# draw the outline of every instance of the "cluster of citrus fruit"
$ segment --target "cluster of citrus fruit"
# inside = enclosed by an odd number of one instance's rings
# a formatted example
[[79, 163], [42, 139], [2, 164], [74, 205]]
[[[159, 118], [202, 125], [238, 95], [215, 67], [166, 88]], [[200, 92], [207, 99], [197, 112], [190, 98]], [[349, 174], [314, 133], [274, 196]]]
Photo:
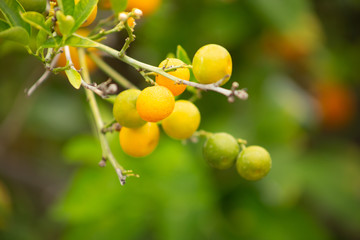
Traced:
[[[157, 123], [161, 123], [164, 132], [173, 139], [181, 140], [189, 138], [195, 133], [200, 124], [200, 113], [196, 105], [187, 100], [176, 100], [174, 99], [186, 90], [186, 84], [178, 83], [158, 73], [155, 78], [157, 85], [148, 87], [142, 90], [130, 89], [123, 91], [116, 97], [113, 107], [113, 114], [117, 122], [122, 126], [119, 135], [120, 145], [125, 153], [134, 157], [143, 157], [153, 152], [159, 142], [159, 128]], [[227, 169], [234, 165], [237, 158], [237, 169], [241, 176], [248, 180], [258, 180], [267, 174], [271, 167], [271, 159], [269, 153], [261, 147], [253, 146], [245, 148], [240, 152], [239, 142], [232, 136], [226, 133], [216, 133], [209, 136], [204, 145], [203, 150], [204, 157], [210, 166], [220, 169]], [[200, 83], [209, 84], [221, 81], [220, 85], [224, 84], [229, 80], [232, 69], [232, 61], [229, 52], [221, 46], [214, 44], [204, 46], [197, 51], [193, 59], [192, 66], [193, 72], [196, 78]], [[190, 77], [189, 66], [177, 58], [168, 58], [160, 63], [159, 68], [167, 70], [169, 74], [184, 81], [189, 81]]]

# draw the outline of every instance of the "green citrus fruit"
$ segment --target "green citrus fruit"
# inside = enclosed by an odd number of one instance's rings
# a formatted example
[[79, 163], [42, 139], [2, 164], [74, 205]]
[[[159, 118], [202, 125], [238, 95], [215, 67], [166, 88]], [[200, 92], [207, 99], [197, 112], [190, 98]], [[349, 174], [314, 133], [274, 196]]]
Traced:
[[141, 126], [145, 124], [146, 122], [141, 118], [136, 109], [136, 104], [138, 97], [141, 92], [140, 90], [134, 89], [127, 89], [129, 90], [122, 91], [116, 98], [113, 107], [113, 114], [116, 120], [121, 126], [129, 128], [136, 128]]
[[179, 140], [188, 138], [193, 135], [194, 132], [198, 129], [200, 122], [200, 113], [198, 109], [192, 102], [185, 100], [179, 100], [175, 102], [175, 106], [173, 111], [170, 116], [166, 118], [162, 121], [162, 125], [165, 132], [168, 136]]
[[210, 166], [220, 169], [225, 169], [229, 168], [234, 165], [235, 160], [238, 154], [240, 149], [237, 141], [234, 137], [229, 134], [225, 133], [215, 133], [210, 136], [205, 143], [203, 147], [203, 156]]
[[194, 56], [192, 64], [193, 66], [193, 72], [197, 80], [201, 83], [206, 84], [215, 83], [223, 78], [228, 75], [228, 77], [223, 81], [221, 85], [225, 84], [229, 79], [231, 75], [232, 71], [232, 60], [230, 55], [228, 51], [223, 47], [219, 45], [214, 44], [210, 44], [202, 47], [198, 50]]
[[269, 153], [263, 148], [259, 146], [249, 146], [242, 150], [237, 159], [236, 167], [238, 172], [241, 176], [247, 180], [255, 181], [260, 179], [267, 175], [271, 168], [272, 164], [271, 158]]
[[[41, 13], [45, 11], [46, 7], [46, 0], [18, 0], [19, 3], [23, 6], [26, 11], [35, 11]], [[12, 0], [14, 1], [16, 0]]]

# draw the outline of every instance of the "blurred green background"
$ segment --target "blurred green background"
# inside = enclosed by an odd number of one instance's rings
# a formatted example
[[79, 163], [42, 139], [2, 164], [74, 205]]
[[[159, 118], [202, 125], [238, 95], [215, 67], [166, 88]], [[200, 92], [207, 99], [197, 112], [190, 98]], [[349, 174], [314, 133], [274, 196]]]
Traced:
[[[25, 97], [24, 91], [43, 73], [43, 65], [12, 42], [0, 42], [0, 239], [271, 239], [360, 239], [360, 160], [359, 93], [360, 31], [356, 25], [360, 20], [360, 2], [355, 0], [182, 0], [163, 0], [158, 10], [138, 21], [135, 33], [137, 37], [127, 55], [157, 66], [179, 43], [186, 49], [191, 59], [198, 48], [209, 43], [217, 43], [228, 49], [233, 59], [233, 74], [230, 80], [239, 82], [241, 88], [248, 88], [250, 99], [229, 104], [224, 96], [211, 92], [204, 92], [202, 98], [196, 102], [202, 114], [201, 129], [213, 132], [227, 132], [237, 137], [247, 139], [250, 145], [261, 145], [270, 152], [274, 165], [268, 176], [256, 183], [242, 180], [234, 168], [223, 171], [212, 169], [202, 159], [202, 139], [197, 143], [174, 141], [162, 133], [159, 145], [151, 155], [143, 159], [136, 159], [126, 156], [120, 148], [117, 133], [107, 135], [115, 156], [123, 166], [141, 175], [140, 179], [129, 178], [126, 185], [121, 187], [111, 164], [102, 169], [98, 166], [101, 156], [100, 147], [93, 130], [92, 117], [82, 90], [75, 90], [61, 74], [52, 77], [30, 98]], [[107, 62], [140, 87], [146, 86], [138, 73], [130, 67], [104, 56]], [[105, 120], [111, 121], [111, 105], [98, 99]], [[125, 35], [119, 34], [107, 40], [109, 45], [120, 49]], [[94, 81], [101, 82], [108, 79], [100, 70], [91, 75]], [[110, 13], [99, 10], [98, 19]]]

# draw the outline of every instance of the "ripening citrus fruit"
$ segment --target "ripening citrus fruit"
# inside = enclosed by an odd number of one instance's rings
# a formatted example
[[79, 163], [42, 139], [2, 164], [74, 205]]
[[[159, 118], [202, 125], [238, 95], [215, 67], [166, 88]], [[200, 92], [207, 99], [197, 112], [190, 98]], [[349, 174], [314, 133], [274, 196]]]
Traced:
[[174, 109], [175, 101], [174, 97], [170, 90], [165, 87], [161, 86], [152, 86], [148, 87], [141, 91], [140, 95], [138, 97], [136, 105], [137, 110], [141, 118], [149, 122], [156, 122], [162, 120], [170, 115]]
[[232, 60], [230, 55], [228, 51], [223, 47], [219, 45], [213, 44], [209, 44], [202, 47], [195, 53], [192, 64], [193, 66], [193, 72], [197, 80], [201, 83], [206, 84], [215, 83], [223, 78], [228, 75], [228, 77], [223, 81], [221, 85], [225, 84], [229, 79], [231, 75], [232, 71]]
[[135, 157], [143, 157], [149, 155], [155, 149], [158, 144], [159, 138], [159, 129], [157, 124], [149, 122], [138, 128], [130, 128], [122, 127], [119, 136], [120, 144], [124, 152], [129, 155]]
[[249, 146], [242, 150], [237, 159], [236, 165], [238, 173], [247, 180], [255, 181], [260, 179], [267, 175], [271, 168], [272, 164], [271, 158], [269, 153], [263, 148], [259, 146]]
[[235, 160], [239, 152], [239, 146], [237, 141], [234, 137], [229, 134], [225, 133], [215, 133], [210, 136], [206, 141], [203, 147], [203, 156], [210, 166], [216, 168], [221, 169], [225, 169], [229, 168], [234, 165]]
[[113, 114], [116, 120], [121, 126], [129, 128], [136, 128], [141, 126], [145, 124], [146, 122], [139, 115], [136, 109], [136, 102], [138, 97], [141, 92], [140, 90], [134, 89], [130, 89], [120, 92], [115, 100], [113, 107]]
[[130, 11], [134, 8], [138, 8], [138, 9], [142, 10], [143, 14], [146, 15], [153, 13], [159, 6], [161, 2], [161, 0], [128, 0], [127, 10]]
[[[184, 92], [186, 88], [186, 85], [182, 84], [177, 84], [173, 81], [170, 79], [158, 74], [157, 76], [156, 74], [156, 83], [162, 86], [166, 87], [172, 92], [174, 96], [177, 96]], [[190, 74], [189, 69], [184, 67], [185, 68], [178, 68], [173, 71], [169, 72], [168, 73], [178, 78], [188, 81], [190, 77]], [[167, 67], [171, 67], [185, 65], [183, 64], [185, 63], [178, 59], [174, 58], [168, 58], [170, 59], [166, 59], [160, 63], [159, 68]]]
[[200, 122], [200, 113], [198, 109], [192, 102], [185, 100], [179, 100], [175, 102], [175, 106], [173, 111], [170, 116], [166, 118], [162, 121], [162, 125], [164, 130], [167, 135], [175, 139], [179, 139], [179, 140], [188, 138], [193, 135], [194, 132], [198, 129]]
[[[69, 47], [72, 61], [74, 65], [75, 68], [79, 70], [81, 68], [80, 66], [80, 62], [78, 54], [77, 48], [73, 47]], [[88, 72], [94, 72], [97, 68], [97, 66], [93, 60], [87, 55], [85, 55], [85, 58], [88, 70], [90, 71]], [[58, 67], [62, 67], [66, 66], [67, 61], [66, 60], [66, 56], [64, 50], [63, 53], [60, 54], [57, 65]], [[75, 32], [78, 34], [85, 37], [90, 33], [90, 31], [86, 29], [80, 29]], [[95, 55], [97, 50], [96, 48], [89, 48], [86, 50], [90, 51], [94, 51]]]
[[22, 5], [26, 12], [27, 11], [35, 11], [41, 13], [45, 11], [46, 5], [46, 0], [18, 0], [18, 2]]
[[[90, 25], [95, 19], [97, 15], [97, 4], [92, 11], [89, 16], [85, 21], [80, 27], [85, 27]], [[75, 4], [76, 4], [81, 0], [75, 0]]]

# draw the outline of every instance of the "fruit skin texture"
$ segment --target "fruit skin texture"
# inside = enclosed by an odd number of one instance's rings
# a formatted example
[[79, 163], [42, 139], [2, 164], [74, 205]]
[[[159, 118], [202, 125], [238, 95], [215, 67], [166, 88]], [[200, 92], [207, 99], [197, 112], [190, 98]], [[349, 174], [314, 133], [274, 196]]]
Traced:
[[210, 136], [206, 141], [203, 147], [203, 154], [204, 158], [208, 163], [212, 167], [223, 170], [223, 169], [227, 169], [233, 166], [240, 149], [237, 141], [234, 137], [229, 134], [225, 133], [215, 133]]
[[164, 119], [169, 116], [172, 112], [174, 108], [175, 104], [175, 100], [173, 95], [170, 90], [165, 87], [161, 86], [153, 86], [145, 88], [138, 97], [136, 105], [137, 110], [141, 118], [149, 122], [156, 122]]
[[[95, 7], [92, 11], [89, 16], [85, 21], [80, 27], [85, 27], [90, 25], [95, 19], [97, 15], [97, 6], [95, 6]], [[81, 0], [75, 0], [75, 4], [76, 4]]]
[[159, 129], [157, 124], [148, 122], [144, 125], [138, 128], [130, 128], [122, 127], [119, 136], [120, 144], [124, 152], [129, 155], [133, 157], [144, 157], [152, 153], [158, 144], [159, 138]]
[[171, 137], [179, 140], [188, 138], [193, 135], [194, 132], [198, 129], [200, 122], [200, 113], [198, 109], [192, 102], [185, 100], [179, 100], [175, 102], [175, 106], [173, 111], [169, 117], [165, 118], [162, 122], [162, 126], [166, 134]]
[[137, 128], [145, 124], [146, 122], [139, 115], [136, 109], [136, 102], [138, 97], [141, 92], [140, 90], [134, 89], [129, 89], [119, 93], [115, 100], [113, 107], [113, 114], [116, 120], [122, 127], [133, 128]]
[[263, 148], [259, 146], [249, 146], [242, 150], [237, 159], [236, 167], [238, 172], [241, 176], [247, 180], [254, 181], [258, 180], [262, 178], [267, 175], [271, 168], [272, 164], [271, 158], [269, 153]]
[[41, 13], [45, 11], [46, 7], [46, 0], [18, 0], [19, 3], [24, 7], [25, 11], [35, 11]]
[[232, 60], [230, 55], [228, 51], [223, 47], [219, 45], [213, 44], [209, 44], [202, 47], [195, 53], [192, 64], [193, 66], [193, 72], [196, 78], [200, 83], [207, 84], [214, 83], [218, 81], [227, 75], [230, 76], [224, 80], [221, 85], [225, 84], [229, 79], [231, 75], [232, 71]]
[[161, 2], [161, 0], [128, 0], [127, 10], [130, 11], [134, 8], [138, 8], [138, 9], [142, 10], [143, 14], [146, 15], [153, 13], [159, 6]]
[[[156, 74], [156, 83], [162, 86], [166, 87], [172, 92], [174, 96], [177, 96], [184, 92], [186, 88], [186, 85], [182, 84], [177, 84], [173, 81], [170, 79], [158, 74], [157, 76]], [[190, 77], [190, 72], [188, 68], [179, 68], [175, 70], [167, 73], [171, 75], [184, 80], [189, 81]], [[184, 64], [185, 63], [180, 60], [175, 58], [168, 58], [170, 59], [166, 59], [160, 63], [159, 68], [174, 66], [179, 66]]]

